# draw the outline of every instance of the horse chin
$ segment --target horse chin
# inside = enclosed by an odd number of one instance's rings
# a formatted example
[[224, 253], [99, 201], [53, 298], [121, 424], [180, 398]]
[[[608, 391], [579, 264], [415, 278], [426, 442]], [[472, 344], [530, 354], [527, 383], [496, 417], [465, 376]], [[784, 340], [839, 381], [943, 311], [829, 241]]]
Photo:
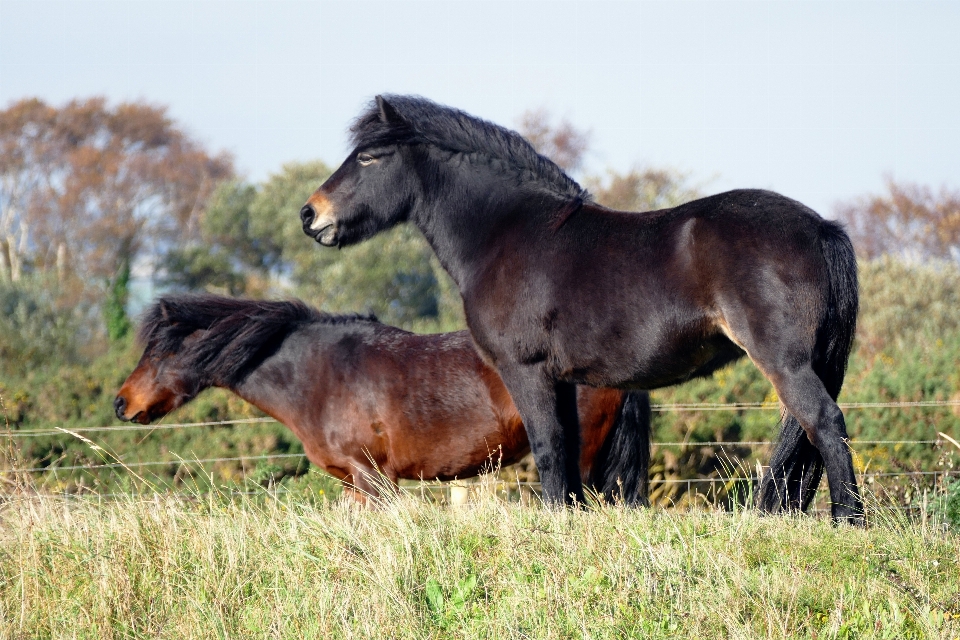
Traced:
[[151, 417], [148, 412], [144, 411], [139, 412], [130, 419], [131, 422], [136, 422], [142, 425], [148, 425], [151, 421]]
[[329, 224], [318, 231], [314, 237], [317, 242], [322, 245], [328, 247], [334, 247], [338, 245], [339, 240], [337, 236], [337, 229], [335, 224]]

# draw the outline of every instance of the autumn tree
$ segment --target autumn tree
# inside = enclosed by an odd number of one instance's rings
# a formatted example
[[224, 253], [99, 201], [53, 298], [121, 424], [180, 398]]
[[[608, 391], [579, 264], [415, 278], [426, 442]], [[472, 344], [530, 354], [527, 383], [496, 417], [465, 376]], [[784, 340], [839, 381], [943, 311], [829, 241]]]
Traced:
[[0, 113], [0, 282], [17, 282], [23, 277], [24, 263], [33, 248], [30, 241], [31, 214], [40, 207], [41, 194], [49, 192], [50, 169], [57, 154], [55, 127], [56, 111], [37, 99], [19, 101]]
[[[598, 203], [613, 208], [631, 211], [645, 211], [675, 206], [700, 196], [697, 189], [689, 185], [685, 174], [673, 170], [648, 168], [633, 168], [624, 174], [609, 169], [604, 177], [587, 175], [582, 181]], [[574, 172], [582, 168], [584, 159], [589, 149], [590, 132], [579, 129], [564, 118], [555, 123], [552, 114], [547, 110], [542, 108], [524, 112], [518, 119], [518, 131], [540, 153], [546, 156], [567, 172]]]
[[524, 112], [518, 119], [518, 132], [540, 153], [548, 157], [566, 172], [575, 172], [582, 167], [584, 156], [589, 147], [589, 132], [578, 129], [564, 118], [557, 124], [552, 124], [553, 118], [548, 110], [541, 108]]
[[635, 168], [625, 173], [619, 173], [609, 169], [605, 177], [589, 176], [583, 181], [598, 203], [611, 208], [627, 211], [650, 211], [679, 205], [701, 196], [699, 190], [690, 184], [686, 174], [669, 169], [648, 168]]
[[111, 337], [119, 337], [129, 328], [124, 310], [132, 267], [139, 260], [150, 265], [172, 245], [196, 233], [198, 216], [218, 183], [232, 175], [232, 162], [226, 155], [211, 156], [168, 117], [164, 108], [137, 102], [110, 107], [103, 98], [75, 100], [57, 109], [37, 99], [19, 101], [0, 113], [0, 208], [0, 231], [2, 235], [0, 276], [11, 280], [21, 276], [26, 268], [42, 272], [56, 269], [62, 278], [72, 278], [79, 283], [95, 283], [103, 300], [102, 304]]
[[160, 282], [180, 289], [264, 295], [286, 293], [312, 270], [321, 269], [337, 257], [337, 252], [319, 251], [302, 232], [298, 212], [313, 190], [331, 174], [330, 168], [321, 161], [288, 163], [260, 184], [234, 180], [222, 183], [214, 192], [200, 218], [198, 238], [167, 254]]
[[943, 259], [960, 261], [960, 191], [952, 190], [944, 186], [937, 192], [926, 186], [896, 181], [890, 176], [885, 178], [886, 193], [865, 196], [838, 206], [836, 212], [839, 219], [844, 222], [858, 252], [862, 257], [873, 258], [886, 254], [917, 259]]

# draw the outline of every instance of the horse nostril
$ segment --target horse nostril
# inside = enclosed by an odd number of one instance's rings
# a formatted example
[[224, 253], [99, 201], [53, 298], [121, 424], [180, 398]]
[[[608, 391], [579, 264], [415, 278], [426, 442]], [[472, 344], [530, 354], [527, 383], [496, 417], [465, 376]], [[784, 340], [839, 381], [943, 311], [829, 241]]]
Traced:
[[119, 396], [115, 398], [114, 404], [115, 412], [118, 418], [122, 420], [126, 420], [125, 419], [124, 415], [126, 407], [126, 401], [123, 397]]
[[312, 224], [316, 217], [316, 213], [312, 205], [308, 203], [309, 204], [304, 205], [300, 211], [300, 216], [304, 229], [307, 229]]

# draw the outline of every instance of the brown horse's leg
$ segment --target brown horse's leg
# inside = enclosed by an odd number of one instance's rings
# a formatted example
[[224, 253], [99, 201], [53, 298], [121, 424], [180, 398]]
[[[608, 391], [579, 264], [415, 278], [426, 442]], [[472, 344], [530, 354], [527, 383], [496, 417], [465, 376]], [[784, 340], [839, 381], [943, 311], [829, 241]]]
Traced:
[[352, 465], [353, 472], [348, 474], [341, 480], [346, 495], [357, 502], [367, 506], [372, 506], [379, 497], [380, 493], [377, 484], [371, 481], [376, 471], [370, 467], [362, 467], [358, 465]]
[[369, 498], [370, 496], [365, 492], [357, 488], [354, 483], [345, 481], [342, 482], [344, 495], [362, 506], [370, 506]]
[[352, 475], [352, 489], [357, 499], [363, 497], [363, 502], [369, 506], [375, 507], [382, 503], [381, 498], [387, 498], [391, 493], [395, 494], [398, 490], [398, 476], [390, 470], [379, 467], [365, 458], [363, 464], [356, 463], [353, 465], [354, 471]]
[[573, 384], [555, 381], [546, 376], [539, 367], [512, 365], [500, 368], [500, 373], [522, 417], [540, 477], [544, 503], [553, 506], [585, 503], [579, 467], [580, 449], [580, 431], [576, 400], [576, 388]]

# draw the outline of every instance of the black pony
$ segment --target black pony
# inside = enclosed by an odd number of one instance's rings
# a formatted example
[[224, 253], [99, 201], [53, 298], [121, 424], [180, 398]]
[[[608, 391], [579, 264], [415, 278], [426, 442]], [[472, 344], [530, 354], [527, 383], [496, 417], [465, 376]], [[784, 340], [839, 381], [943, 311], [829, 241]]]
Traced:
[[842, 228], [794, 200], [763, 190], [736, 190], [668, 209], [641, 214], [616, 211], [592, 203], [590, 195], [514, 132], [418, 97], [380, 96], [352, 127], [354, 150], [300, 211], [304, 231], [325, 246], [348, 246], [407, 219], [417, 225], [459, 287], [471, 332], [482, 353], [499, 371], [523, 417], [548, 501], [581, 502], [575, 384], [648, 390], [707, 375], [746, 353], [771, 382], [784, 406], [785, 418], [779, 444], [760, 492], [760, 506], [766, 510], [803, 509], [811, 502], [825, 465], [835, 519], [862, 522], [862, 510], [841, 410], [836, 404], [853, 339], [858, 306], [857, 270], [851, 243]]

